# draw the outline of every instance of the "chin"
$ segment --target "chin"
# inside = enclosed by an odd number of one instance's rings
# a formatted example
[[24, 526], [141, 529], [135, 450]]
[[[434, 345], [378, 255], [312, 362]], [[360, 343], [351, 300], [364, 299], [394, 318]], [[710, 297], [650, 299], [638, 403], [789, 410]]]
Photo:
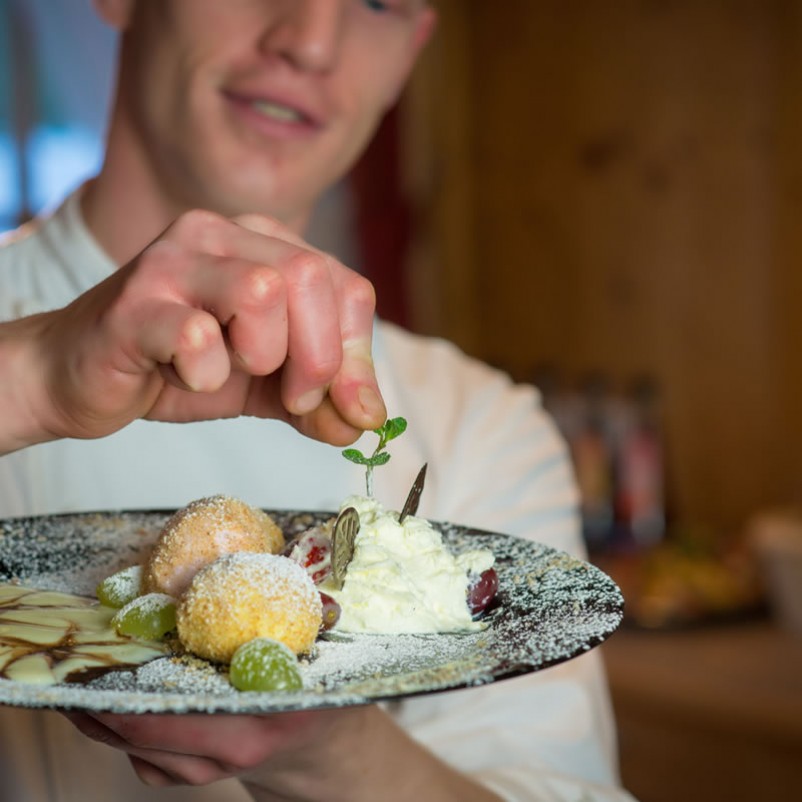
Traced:
[[263, 192], [253, 191], [253, 188], [246, 189], [239, 187], [219, 187], [207, 196], [206, 208], [228, 217], [233, 217], [243, 214], [261, 214], [278, 220], [283, 223], [287, 224], [298, 217], [298, 211], [293, 212], [291, 205], [286, 202], [290, 199], [285, 197], [280, 201], [272, 196], [268, 196]]
[[195, 192], [190, 195], [191, 206], [199, 206], [229, 217], [245, 213], [259, 212], [265, 214], [272, 214], [277, 205], [273, 193], [265, 190], [273, 183], [256, 172], [238, 178], [240, 171], [235, 172], [222, 166], [217, 170], [209, 170], [208, 163], [203, 171], [195, 172]]
[[246, 213], [259, 213], [276, 218], [283, 222], [296, 221], [310, 210], [324, 190], [324, 182], [331, 171], [319, 169], [319, 159], [314, 159], [311, 154], [300, 156], [292, 162], [249, 152], [243, 153], [241, 149], [219, 147], [214, 151], [206, 149], [205, 153], [214, 153], [216, 157], [213, 161], [195, 156], [192, 161], [196, 169], [190, 171], [196, 191], [192, 197], [192, 205], [199, 205], [229, 217]]

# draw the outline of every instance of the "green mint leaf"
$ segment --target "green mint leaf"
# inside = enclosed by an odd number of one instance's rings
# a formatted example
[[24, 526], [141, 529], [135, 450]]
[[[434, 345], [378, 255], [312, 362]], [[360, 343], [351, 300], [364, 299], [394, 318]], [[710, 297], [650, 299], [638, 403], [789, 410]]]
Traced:
[[351, 448], [342, 451], [342, 455], [348, 460], [357, 464], [366, 465], [370, 465], [370, 460], [363, 455], [361, 451]]
[[385, 441], [388, 442], [396, 438], [405, 432], [407, 425], [406, 419], [402, 417], [397, 417], [388, 420], [385, 425]]
[[352, 448], [346, 449], [341, 452], [344, 457], [354, 463], [366, 466], [366, 489], [368, 497], [372, 497], [372, 471], [374, 467], [386, 464], [390, 458], [390, 454], [384, 451], [387, 443], [401, 435], [407, 429], [407, 420], [401, 417], [387, 419], [383, 425], [373, 431], [379, 438], [379, 443], [371, 456], [366, 458], [360, 450]]
[[389, 418], [380, 428], [373, 430], [379, 437], [379, 444], [376, 450], [377, 452], [383, 450], [387, 443], [401, 435], [407, 429], [407, 422], [403, 417]]
[[405, 431], [407, 426], [407, 422], [403, 417], [389, 418], [385, 422], [380, 428], [373, 430], [385, 443], [397, 437]]

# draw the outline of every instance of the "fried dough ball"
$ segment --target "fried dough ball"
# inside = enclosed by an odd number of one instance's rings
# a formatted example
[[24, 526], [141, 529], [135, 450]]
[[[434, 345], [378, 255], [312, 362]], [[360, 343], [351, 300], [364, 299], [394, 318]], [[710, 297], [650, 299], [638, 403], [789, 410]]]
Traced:
[[179, 603], [177, 613], [177, 627], [179, 638], [186, 649], [205, 659], [228, 663], [239, 646], [258, 637], [268, 637], [281, 642], [297, 654], [308, 652], [313, 645], [322, 623], [322, 606], [319, 592], [306, 571], [293, 561], [283, 556], [239, 552], [224, 556], [202, 569], [195, 577]]
[[161, 534], [146, 564], [142, 579], [144, 592], [159, 592], [178, 598], [186, 589], [197, 572], [224, 554], [239, 551], [276, 553], [282, 550], [284, 543], [283, 533], [269, 515], [237, 499], [221, 495], [195, 500], [171, 516], [165, 524]]

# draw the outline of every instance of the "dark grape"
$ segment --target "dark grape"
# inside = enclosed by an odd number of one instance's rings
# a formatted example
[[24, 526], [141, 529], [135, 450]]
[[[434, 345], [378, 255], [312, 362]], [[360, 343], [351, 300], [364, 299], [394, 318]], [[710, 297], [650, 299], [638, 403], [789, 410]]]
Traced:
[[338, 602], [326, 593], [320, 592], [320, 596], [323, 610], [322, 615], [321, 631], [325, 631], [330, 629], [336, 624], [340, 617], [341, 612], [341, 608]]
[[468, 588], [468, 605], [471, 613], [475, 616], [481, 613], [485, 610], [495, 597], [498, 589], [498, 575], [494, 568], [491, 567], [472, 579]]

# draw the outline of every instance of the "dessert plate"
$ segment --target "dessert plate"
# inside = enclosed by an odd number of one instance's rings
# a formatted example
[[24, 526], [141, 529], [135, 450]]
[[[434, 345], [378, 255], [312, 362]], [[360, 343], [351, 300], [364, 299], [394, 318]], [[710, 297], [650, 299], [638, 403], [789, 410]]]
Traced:
[[[532, 541], [449, 524], [435, 524], [453, 553], [480, 548], [494, 551], [499, 579], [498, 601], [485, 617], [486, 629], [466, 634], [405, 635], [330, 635], [318, 641], [315, 656], [300, 663], [305, 690], [289, 693], [241, 693], [232, 689], [221, 669], [199, 660], [181, 661], [162, 656], [136, 669], [117, 669], [87, 681], [38, 686], [0, 678], [0, 704], [39, 708], [79, 709], [125, 713], [260, 713], [346, 706], [480, 685], [544, 669], [576, 657], [604, 641], [621, 624], [624, 601], [616, 584], [597, 567]], [[73, 514], [0, 520], [0, 582], [90, 596], [99, 581], [120, 568], [142, 562], [170, 511], [140, 511]], [[288, 537], [332, 516], [328, 513], [269, 511]]]

